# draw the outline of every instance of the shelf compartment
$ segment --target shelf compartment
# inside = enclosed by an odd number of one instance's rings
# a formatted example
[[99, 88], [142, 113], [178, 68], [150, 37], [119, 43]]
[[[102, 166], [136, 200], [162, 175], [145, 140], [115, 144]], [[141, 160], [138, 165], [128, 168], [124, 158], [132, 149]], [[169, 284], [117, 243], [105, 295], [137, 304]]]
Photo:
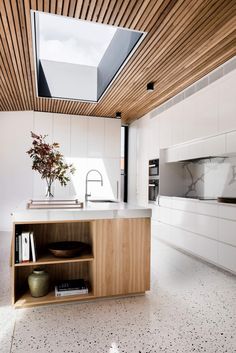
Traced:
[[[31, 265], [39, 263], [42, 257], [48, 253], [48, 245], [49, 243], [65, 241], [80, 241], [90, 245], [92, 254], [93, 256], [93, 236], [94, 232], [93, 227], [93, 222], [89, 221], [79, 221], [77, 222], [49, 223], [39, 224], [41, 223], [21, 224], [15, 224], [15, 233], [18, 232], [20, 233], [25, 232], [33, 232], [36, 251], [36, 255], [39, 254], [39, 257], [37, 261]], [[14, 264], [17, 266], [26, 266], [30, 263], [21, 263], [19, 264]], [[51, 259], [49, 257], [46, 262], [42, 259], [43, 264], [47, 262], [52, 263]], [[67, 261], [66, 258], [64, 262], [75, 262], [77, 261]], [[56, 261], [55, 259], [55, 263], [62, 263], [62, 261]], [[81, 258], [78, 255], [77, 259]]]
[[39, 266], [46, 265], [57, 264], [70, 263], [85, 262], [89, 262], [94, 260], [94, 256], [91, 254], [84, 254], [77, 257], [69, 258], [58, 258], [48, 253], [49, 254], [42, 255], [38, 257], [36, 262], [32, 262], [32, 261], [24, 263], [21, 263], [15, 264], [15, 267], [36, 266], [41, 265]]
[[[81, 295], [76, 295], [77, 299], [73, 299], [72, 296], [67, 297], [62, 299], [55, 297], [54, 292], [55, 285], [59, 282], [69, 280], [82, 278], [89, 282], [89, 289], [92, 294], [95, 287], [94, 280], [94, 261], [81, 261], [79, 262], [66, 262], [60, 263], [56, 262], [49, 264], [44, 263], [44, 269], [49, 273], [50, 277], [50, 281], [51, 295], [50, 292], [47, 296], [40, 298], [33, 298], [30, 294], [26, 295], [29, 291], [28, 284], [28, 277], [31, 272], [39, 265], [39, 262], [31, 263], [27, 266], [15, 266], [15, 294], [13, 300], [13, 302], [17, 307], [31, 305], [36, 305], [38, 299], [40, 299], [40, 302], [47, 304], [47, 297], [50, 302], [58, 302], [63, 301], [77, 300], [78, 298], [91, 297], [91, 294]], [[24, 300], [24, 305], [22, 301], [22, 300]]]
[[39, 305], [55, 304], [59, 303], [76, 301], [83, 300], [87, 300], [94, 299], [95, 297], [92, 291], [87, 294], [75, 295], [72, 295], [64, 297], [56, 297], [54, 291], [49, 292], [46, 296], [41, 297], [37, 298], [32, 297], [29, 291], [28, 291], [22, 295], [14, 304], [15, 308], [31, 307]]

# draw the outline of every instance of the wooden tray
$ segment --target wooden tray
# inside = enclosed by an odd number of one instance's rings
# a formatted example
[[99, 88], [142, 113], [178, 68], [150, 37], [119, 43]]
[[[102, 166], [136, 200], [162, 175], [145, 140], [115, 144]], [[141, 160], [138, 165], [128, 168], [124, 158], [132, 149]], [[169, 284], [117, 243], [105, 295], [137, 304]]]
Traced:
[[218, 196], [217, 201], [223, 203], [227, 203], [236, 204], [236, 197], [219, 197]]
[[51, 200], [43, 199], [41, 200], [30, 200], [27, 204], [27, 209], [66, 209], [83, 208], [83, 202], [81, 202], [77, 199], [69, 200], [49, 199]]

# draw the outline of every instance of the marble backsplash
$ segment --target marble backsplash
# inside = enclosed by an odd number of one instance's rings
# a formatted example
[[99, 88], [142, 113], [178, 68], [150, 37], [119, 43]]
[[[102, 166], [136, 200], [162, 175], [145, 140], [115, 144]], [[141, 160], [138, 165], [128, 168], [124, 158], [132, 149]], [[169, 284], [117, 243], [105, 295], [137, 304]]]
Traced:
[[236, 197], [236, 157], [219, 157], [215, 158], [209, 158], [190, 161], [183, 163], [184, 174], [185, 182], [185, 190], [184, 197], [191, 197], [216, 198], [220, 196], [231, 197]]

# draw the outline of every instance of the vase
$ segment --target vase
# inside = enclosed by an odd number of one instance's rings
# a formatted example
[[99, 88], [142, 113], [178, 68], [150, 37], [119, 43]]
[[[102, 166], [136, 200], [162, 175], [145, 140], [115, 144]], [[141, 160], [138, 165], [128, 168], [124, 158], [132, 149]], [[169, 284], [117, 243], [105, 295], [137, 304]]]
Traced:
[[37, 268], [33, 270], [33, 271], [28, 277], [28, 283], [31, 295], [33, 296], [31, 297], [41, 297], [47, 295], [49, 291], [50, 282], [50, 278], [48, 273], [41, 268]]
[[53, 182], [47, 182], [46, 195], [44, 195], [48, 198], [51, 198], [55, 196], [53, 194], [52, 191]]

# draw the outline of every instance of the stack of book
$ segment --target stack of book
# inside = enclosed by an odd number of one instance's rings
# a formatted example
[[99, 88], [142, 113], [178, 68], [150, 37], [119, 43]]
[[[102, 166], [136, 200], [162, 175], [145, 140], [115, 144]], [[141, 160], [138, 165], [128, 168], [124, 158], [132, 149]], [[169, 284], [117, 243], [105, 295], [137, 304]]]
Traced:
[[36, 258], [35, 243], [34, 236], [33, 232], [16, 232], [15, 241], [15, 264], [20, 263], [29, 262], [31, 261], [36, 262]]
[[62, 282], [61, 282], [55, 286], [55, 296], [57, 297], [74, 295], [87, 294], [88, 294], [88, 283], [83, 279], [78, 279], [74, 280], [70, 280]]

